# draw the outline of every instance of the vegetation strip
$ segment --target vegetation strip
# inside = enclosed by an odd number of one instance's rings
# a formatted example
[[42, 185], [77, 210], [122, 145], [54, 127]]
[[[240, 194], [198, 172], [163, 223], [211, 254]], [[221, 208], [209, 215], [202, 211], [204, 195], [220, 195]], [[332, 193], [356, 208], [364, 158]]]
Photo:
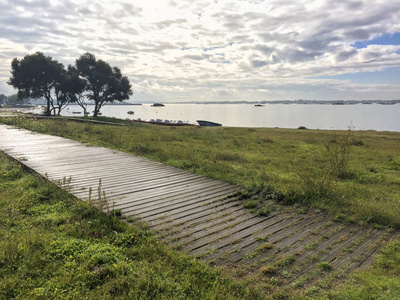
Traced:
[[174, 299], [181, 298], [202, 299], [206, 298], [235, 299], [264, 299], [261, 288], [249, 288], [245, 283], [230, 278], [222, 272], [190, 257], [170, 249], [160, 242], [144, 227], [137, 223], [127, 223], [117, 219], [113, 214], [106, 215], [94, 207], [71, 196], [52, 184], [34, 174], [27, 172], [0, 152], [0, 299], [7, 299], [78, 299]]
[[[293, 249], [285, 247], [275, 253], [282, 253], [275, 256], [276, 260], [273, 266], [263, 265], [270, 257], [270, 250], [277, 250], [275, 245], [268, 241], [259, 247], [255, 248], [255, 252], [246, 254], [247, 257], [253, 260], [253, 264], [250, 266], [243, 264], [243, 268], [249, 268], [251, 277], [261, 281], [265, 284], [264, 289], [268, 286], [272, 289], [271, 283], [276, 280], [274, 291], [279, 294], [292, 294], [289, 290], [285, 289], [286, 278], [290, 278], [296, 274], [290, 268], [295, 265], [301, 268], [309, 266], [309, 262], [303, 265], [298, 263], [298, 259], [307, 262], [302, 258], [313, 252], [319, 245], [312, 246], [311, 248], [299, 245], [297, 247], [301, 252], [294, 251]], [[336, 239], [329, 243], [323, 243], [320, 245], [332, 245], [332, 247], [320, 250], [325, 252], [322, 257], [331, 257], [333, 261], [339, 265], [352, 254], [349, 252], [340, 250], [340, 245], [346, 245], [343, 239], [343, 232], [352, 232], [354, 244], [354, 251], [356, 251], [361, 247], [365, 250], [365, 244], [361, 243], [357, 245], [356, 240], [358, 240], [357, 235], [363, 236], [362, 226], [343, 223], [340, 219], [344, 216], [336, 219], [338, 223], [338, 228], [342, 227], [344, 231], [332, 231], [332, 237], [328, 236], [328, 240], [332, 238]], [[297, 278], [294, 282], [294, 286], [300, 288], [304, 288], [305, 295], [314, 293], [307, 288], [307, 282], [309, 283], [318, 281], [318, 286], [323, 289], [324, 287], [324, 278], [329, 277], [332, 272], [337, 272], [333, 269], [333, 265], [326, 261], [312, 262], [318, 268], [317, 272], [312, 272], [304, 278]], [[282, 209], [271, 200], [288, 201], [294, 198], [280, 198], [283, 196], [267, 187], [262, 187], [260, 190], [256, 185], [255, 189], [259, 189], [260, 193], [257, 197], [261, 198], [252, 202], [249, 214], [254, 214], [254, 218], [258, 218], [262, 219], [266, 217], [257, 214], [257, 205], [265, 205], [273, 209]], [[374, 254], [378, 249], [372, 239], [371, 240], [365, 239], [372, 247], [374, 251], [368, 251], [358, 250], [363, 256], [358, 264], [359, 267], [362, 262], [370, 261], [370, 255]], [[295, 213], [299, 214], [299, 219], [307, 219], [301, 216], [305, 214], [304, 209], [298, 206], [287, 207], [287, 211], [288, 215]], [[380, 270], [381, 266], [388, 266], [378, 259], [378, 262], [371, 271], [360, 273], [367, 274]], [[391, 251], [385, 253], [386, 257], [393, 256], [393, 249], [396, 249], [397, 240], [387, 246]], [[217, 234], [215, 238], [221, 237], [225, 239], [227, 235], [222, 234], [216, 229], [211, 230]], [[284, 235], [283, 235], [276, 239], [284, 241], [291, 239], [291, 235]], [[390, 267], [391, 273], [384, 276], [391, 276], [398, 271], [392, 264]], [[384, 231], [378, 232], [380, 239], [387, 235]], [[296, 227], [296, 222], [288, 222], [288, 229], [292, 226]], [[261, 229], [254, 225], [254, 232], [259, 232]], [[212, 256], [214, 249], [210, 248], [210, 256]], [[172, 218], [171, 227], [176, 222]], [[309, 237], [316, 236], [311, 231]], [[207, 239], [215, 241], [211, 235]], [[312, 209], [309, 209], [308, 214], [312, 213]], [[301, 274], [301, 269], [295, 272]], [[395, 231], [393, 237], [398, 236]], [[287, 231], [294, 232], [299, 229]], [[321, 215], [317, 211], [315, 215]], [[227, 225], [226, 228], [234, 228]], [[291, 250], [295, 253], [289, 254]], [[255, 264], [253, 258], [257, 259]], [[343, 293], [349, 292], [346, 289]], [[229, 203], [229, 198], [225, 200]], [[315, 241], [319, 240], [315, 237]], [[268, 274], [272, 274], [271, 278]], [[317, 227], [315, 232], [318, 232]]]

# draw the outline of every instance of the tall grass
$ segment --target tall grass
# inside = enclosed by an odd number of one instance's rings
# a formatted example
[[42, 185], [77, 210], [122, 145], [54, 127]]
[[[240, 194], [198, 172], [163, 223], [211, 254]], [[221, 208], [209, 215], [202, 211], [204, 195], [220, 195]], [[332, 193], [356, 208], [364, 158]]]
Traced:
[[[238, 281], [221, 271], [166, 247], [135, 219], [128, 219], [123, 222], [111, 213], [105, 214], [91, 205], [77, 200], [56, 186], [25, 171], [22, 167], [0, 153], [0, 299], [249, 299], [400, 299], [400, 240], [396, 240], [384, 249], [370, 268], [354, 273], [343, 283], [343, 275], [336, 272], [327, 280], [303, 288], [300, 278], [291, 286], [280, 286], [272, 269], [262, 268], [260, 272], [251, 274], [248, 269], [230, 270], [233, 277], [244, 278]], [[329, 163], [324, 155], [327, 132], [302, 132], [276, 129], [266, 130], [229, 129], [215, 130], [198, 128], [172, 129], [144, 126], [111, 130], [107, 127], [71, 123], [62, 121], [38, 121], [32, 125], [44, 132], [50, 132], [94, 143], [107, 145], [111, 133], [119, 135], [117, 148], [134, 147], [139, 140], [156, 150], [147, 156], [155, 158], [167, 155], [166, 160], [172, 160], [172, 164], [183, 160], [197, 163], [196, 170], [217, 177], [227, 178], [248, 187], [248, 194], [257, 194], [265, 201], [284, 202], [291, 199], [305, 201], [300, 194], [308, 188], [298, 172], [303, 166], [305, 175], [317, 180], [320, 175], [312, 166], [329, 167]], [[363, 205], [372, 205], [362, 213], [376, 212], [367, 218], [383, 217], [388, 213], [385, 207], [394, 203], [383, 194], [378, 197], [377, 189], [392, 185], [396, 194], [400, 159], [397, 152], [399, 142], [397, 134], [368, 132], [358, 134], [364, 145], [353, 148], [354, 159], [350, 159], [346, 179], [333, 179], [332, 186], [326, 187], [333, 196], [345, 195], [344, 199], [334, 198], [331, 208], [337, 212], [346, 211], [341, 205], [354, 209]], [[218, 157], [225, 162], [227, 170], [237, 176], [225, 177], [214, 170], [216, 152], [224, 154]], [[174, 142], [183, 150], [172, 157], [171, 147], [176, 150]], [[265, 240], [258, 252], [273, 246]], [[268, 214], [272, 206], [264, 207], [259, 214]], [[241, 155], [245, 159], [237, 164], [235, 154]], [[30, 122], [19, 120], [25, 126], [31, 126]], [[377, 201], [367, 201], [372, 194]], [[197, 157], [191, 161], [191, 150]], [[290, 263], [281, 259], [277, 264]], [[328, 196], [317, 193], [321, 199]], [[231, 147], [232, 156], [226, 155]], [[202, 143], [208, 143], [208, 147], [201, 147]], [[320, 199], [314, 205], [322, 205]], [[371, 189], [366, 190], [365, 181]], [[280, 176], [283, 171], [288, 173]]]
[[247, 287], [245, 283], [231, 278], [219, 270], [211, 267], [202, 262], [170, 249], [156, 239], [148, 230], [133, 219], [124, 222], [116, 218], [114, 214], [105, 214], [95, 207], [74, 198], [54, 185], [32, 174], [27, 173], [17, 164], [9, 160], [0, 152], [0, 299], [262, 299], [263, 297], [257, 287]]
[[53, 134], [144, 156], [193, 172], [213, 178], [230, 182], [251, 189], [255, 186], [270, 186], [277, 194], [284, 195], [282, 202], [306, 204], [339, 215], [346, 214], [350, 219], [400, 227], [400, 217], [393, 212], [400, 209], [399, 195], [400, 191], [400, 144], [399, 133], [364, 131], [347, 131], [337, 132], [318, 130], [302, 130], [255, 128], [205, 128], [197, 126], [183, 127], [167, 127], [127, 122], [130, 126], [111, 126], [86, 123], [86, 124], [71, 122], [61, 118], [54, 120], [29, 120], [24, 118], [2, 119], [0, 121], [44, 133]]

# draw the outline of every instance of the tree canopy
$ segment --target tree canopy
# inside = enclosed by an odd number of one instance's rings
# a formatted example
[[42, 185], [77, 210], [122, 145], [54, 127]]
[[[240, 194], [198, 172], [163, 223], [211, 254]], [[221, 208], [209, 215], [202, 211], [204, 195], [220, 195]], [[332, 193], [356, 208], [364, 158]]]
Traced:
[[21, 60], [14, 58], [11, 64], [12, 69], [10, 74], [12, 74], [8, 83], [9, 84], [18, 89], [18, 99], [33, 98], [45, 98], [47, 102], [45, 115], [51, 115], [51, 112], [54, 111], [54, 89], [58, 82], [60, 82], [62, 77], [62, 72], [64, 69], [64, 65], [45, 55], [41, 52], [37, 52], [31, 55], [27, 55]]
[[6, 95], [2, 94], [0, 94], [0, 104], [5, 103], [8, 98]]
[[117, 101], [121, 102], [128, 99], [132, 94], [131, 85], [127, 77], [122, 75], [120, 69], [117, 67], [112, 67], [106, 62], [102, 60], [97, 60], [93, 54], [89, 53], [85, 53], [81, 57], [77, 59], [75, 64], [76, 70], [80, 77], [84, 79], [86, 83], [85, 85], [86, 97], [94, 102], [95, 107], [93, 115], [95, 118], [103, 105]]
[[87, 115], [86, 104], [85, 99], [93, 101], [95, 106], [93, 116], [97, 116], [102, 106], [110, 102], [127, 100], [132, 95], [131, 86], [127, 77], [122, 75], [118, 67], [112, 67], [106, 62], [102, 60], [96, 60], [95, 56], [90, 53], [86, 53], [76, 60], [75, 66], [70, 66], [66, 69], [63, 64], [56, 61], [40, 52], [37, 52], [33, 54], [27, 55], [22, 59], [14, 58], [11, 65], [11, 76], [8, 83], [18, 90], [18, 98], [22, 99], [29, 98], [42, 98], [46, 99], [47, 103], [45, 114], [49, 115], [58, 113], [70, 103], [77, 103], [84, 108], [85, 115]]

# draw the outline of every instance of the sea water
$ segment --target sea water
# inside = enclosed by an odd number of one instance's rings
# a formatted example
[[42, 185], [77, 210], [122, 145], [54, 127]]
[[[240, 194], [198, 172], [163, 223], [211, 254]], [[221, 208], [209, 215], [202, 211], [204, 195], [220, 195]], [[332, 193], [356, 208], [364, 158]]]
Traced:
[[[310, 129], [335, 129], [344, 130], [350, 128], [357, 130], [395, 131], [400, 133], [400, 104], [389, 105], [375, 104], [337, 105], [309, 104], [267, 104], [257, 107], [252, 104], [170, 104], [166, 103], [164, 107], [154, 107], [150, 104], [136, 105], [106, 105], [101, 108], [102, 115], [124, 119], [158, 120], [181, 121], [197, 124], [196, 120], [205, 120], [220, 123], [224, 126], [237, 127], [263, 127], [296, 128], [303, 126]], [[83, 112], [78, 105], [70, 105], [62, 114], [66, 116], [79, 116], [78, 112]], [[134, 111], [133, 115], [128, 114], [127, 111]], [[94, 108], [89, 107], [90, 113]]]

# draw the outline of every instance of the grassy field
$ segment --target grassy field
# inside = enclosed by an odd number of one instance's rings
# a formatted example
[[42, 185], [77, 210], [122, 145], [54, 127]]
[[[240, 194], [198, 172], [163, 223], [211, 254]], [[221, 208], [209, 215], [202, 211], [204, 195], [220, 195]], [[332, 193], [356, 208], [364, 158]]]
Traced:
[[[248, 193], [257, 192], [279, 202], [287, 204], [307, 205], [325, 211], [338, 218], [344, 218], [348, 220], [400, 227], [400, 133], [365, 131], [343, 131], [339, 132], [316, 130], [302, 130], [256, 128], [208, 128], [196, 126], [184, 127], [172, 127], [142, 124], [134, 124], [127, 122], [130, 126], [111, 126], [67, 121], [63, 119], [51, 120], [34, 120], [22, 118], [1, 118], [0, 122], [14, 125], [40, 132], [62, 136], [88, 143], [107, 147], [144, 156], [193, 172], [239, 185], [245, 188]], [[100, 120], [124, 122], [120, 120], [107, 118], [96, 118]]]
[[[344, 277], [331, 276], [330, 280], [306, 287], [273, 287], [274, 275], [258, 274], [248, 276], [231, 270], [221, 271], [167, 247], [133, 219], [121, 221], [113, 214], [105, 215], [93, 207], [76, 199], [35, 175], [25, 171], [17, 164], [0, 154], [0, 299], [18, 298], [23, 299], [119, 299], [262, 299], [271, 297], [275, 299], [400, 299], [400, 240], [394, 241], [383, 250], [370, 268]], [[281, 203], [313, 206], [327, 211], [337, 218], [386, 225], [399, 226], [398, 206], [399, 184], [399, 135], [395, 133], [357, 132], [336, 133], [324, 131], [267, 129], [211, 128], [187, 127], [174, 128], [139, 124], [134, 126], [109, 126], [68, 122], [64, 120], [0, 119], [2, 121], [41, 132], [54, 134], [142, 155], [208, 176], [232, 182], [247, 188], [247, 193], [259, 193], [261, 197], [270, 197]], [[349, 160], [343, 174], [334, 173], [329, 155], [344, 138], [344, 146], [350, 145]]]
[[262, 294], [254, 288], [247, 287], [244, 281], [239, 282], [197, 260], [170, 249], [158, 241], [143, 227], [134, 220], [121, 221], [112, 213], [105, 215], [92, 206], [73, 197], [56, 186], [37, 176], [23, 170], [20, 165], [16, 164], [0, 153], [0, 299], [187, 299], [263, 299]]

